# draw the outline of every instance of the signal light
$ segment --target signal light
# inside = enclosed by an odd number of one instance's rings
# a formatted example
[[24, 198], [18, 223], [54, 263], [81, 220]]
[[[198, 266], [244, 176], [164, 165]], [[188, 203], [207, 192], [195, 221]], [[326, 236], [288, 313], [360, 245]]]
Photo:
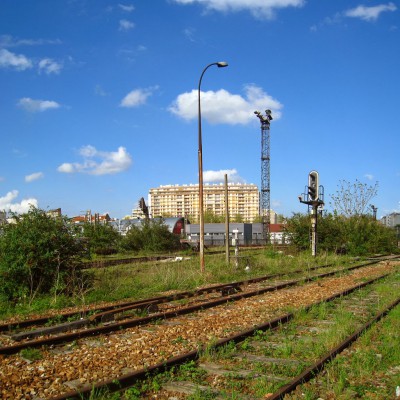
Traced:
[[319, 186], [319, 176], [317, 171], [312, 171], [309, 173], [308, 188], [308, 195], [309, 201], [317, 201], [319, 196], [318, 190]]

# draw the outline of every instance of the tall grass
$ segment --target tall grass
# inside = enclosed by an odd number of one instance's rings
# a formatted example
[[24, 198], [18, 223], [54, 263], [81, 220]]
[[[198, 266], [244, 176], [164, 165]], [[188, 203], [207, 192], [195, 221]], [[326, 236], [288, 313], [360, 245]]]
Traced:
[[49, 309], [58, 309], [68, 306], [80, 306], [92, 303], [105, 302], [126, 299], [140, 299], [159, 295], [170, 291], [194, 290], [200, 287], [212, 284], [232, 282], [277, 273], [289, 273], [295, 270], [302, 269], [306, 275], [311, 267], [329, 263], [338, 264], [341, 259], [337, 256], [324, 254], [317, 258], [313, 258], [308, 252], [294, 255], [279, 253], [270, 248], [248, 251], [240, 251], [237, 267], [233, 253], [231, 255], [230, 266], [226, 264], [224, 253], [218, 254], [206, 254], [205, 261], [205, 273], [200, 272], [199, 258], [196, 254], [192, 255], [183, 254], [183, 258], [180, 262], [175, 260], [128, 264], [116, 266], [92, 269], [93, 286], [90, 290], [75, 296], [58, 296], [56, 301], [51, 297], [42, 296], [29, 305], [23, 298], [17, 303], [11, 304], [0, 300], [0, 318], [6, 318], [11, 315], [45, 311]]

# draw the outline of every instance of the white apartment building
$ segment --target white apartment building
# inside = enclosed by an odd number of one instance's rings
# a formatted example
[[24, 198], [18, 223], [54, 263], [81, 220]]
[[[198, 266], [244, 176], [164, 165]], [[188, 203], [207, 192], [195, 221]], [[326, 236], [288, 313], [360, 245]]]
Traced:
[[394, 212], [392, 213], [387, 215], [383, 217], [382, 216], [381, 223], [386, 226], [393, 228], [399, 225], [400, 225], [400, 213]]
[[[198, 184], [191, 184], [187, 185], [163, 185], [157, 188], [150, 189], [149, 194], [149, 200], [150, 212], [153, 217], [161, 216], [166, 217], [177, 217], [181, 216], [189, 218], [192, 223], [198, 221], [199, 211], [199, 188]], [[259, 192], [258, 187], [254, 184], [228, 183], [228, 202], [230, 219], [234, 219], [238, 214], [242, 217], [244, 222], [252, 222], [259, 216]], [[225, 215], [225, 187], [222, 182], [221, 184], [205, 184], [203, 189], [204, 201], [204, 212], [209, 211], [215, 215]]]

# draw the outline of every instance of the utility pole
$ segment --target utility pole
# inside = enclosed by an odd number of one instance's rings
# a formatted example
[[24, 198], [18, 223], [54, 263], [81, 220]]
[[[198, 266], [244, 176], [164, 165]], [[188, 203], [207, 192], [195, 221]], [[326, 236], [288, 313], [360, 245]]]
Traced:
[[271, 110], [267, 109], [264, 116], [258, 111], [254, 112], [259, 119], [261, 124], [261, 192], [260, 211], [262, 219], [263, 237], [266, 241], [267, 245], [270, 241], [270, 166], [270, 122], [272, 119]]
[[228, 186], [228, 176], [226, 173], [224, 176], [225, 191], [224, 189], [225, 195], [225, 242], [226, 262], [229, 267], [230, 262], [229, 247], [229, 207]]

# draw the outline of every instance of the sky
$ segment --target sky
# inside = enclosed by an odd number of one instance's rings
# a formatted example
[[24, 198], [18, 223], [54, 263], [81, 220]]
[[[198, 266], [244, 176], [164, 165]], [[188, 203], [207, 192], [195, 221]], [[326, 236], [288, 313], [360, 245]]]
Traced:
[[[49, 0], [0, 0], [0, 210], [23, 213], [32, 205], [45, 210], [61, 208], [63, 214], [72, 217], [88, 210], [118, 218], [129, 215], [141, 197], [147, 198], [149, 189], [168, 184], [198, 183], [198, 87], [201, 74], [201, 106], [204, 182], [221, 183], [227, 173], [229, 182], [255, 183], [261, 189], [261, 124], [254, 112], [271, 109], [273, 118], [270, 127], [270, 200], [273, 211], [289, 217], [294, 213], [308, 210], [298, 199], [307, 184], [309, 171], [318, 170], [320, 184], [324, 186], [326, 210], [330, 210], [331, 196], [337, 193], [341, 182], [359, 182], [372, 186], [378, 182], [378, 194], [372, 201], [380, 217], [400, 209], [399, 115], [400, 95], [400, 2], [376, 0]], [[229, 63], [225, 69], [207, 65], [222, 61]]]

